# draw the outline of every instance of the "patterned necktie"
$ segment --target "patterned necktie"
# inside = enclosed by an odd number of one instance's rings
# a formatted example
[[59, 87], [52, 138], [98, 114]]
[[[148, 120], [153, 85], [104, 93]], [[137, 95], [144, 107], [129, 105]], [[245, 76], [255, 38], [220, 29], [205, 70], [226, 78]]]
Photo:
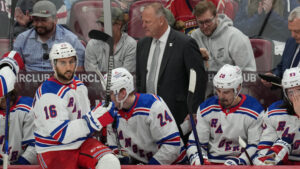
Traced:
[[159, 54], [160, 54], [160, 41], [158, 40], [156, 40], [156, 44], [152, 59], [151, 66], [149, 72], [149, 74], [147, 84], [147, 89], [146, 87], [147, 93], [149, 93], [156, 94], [155, 89], [155, 79], [157, 70]]

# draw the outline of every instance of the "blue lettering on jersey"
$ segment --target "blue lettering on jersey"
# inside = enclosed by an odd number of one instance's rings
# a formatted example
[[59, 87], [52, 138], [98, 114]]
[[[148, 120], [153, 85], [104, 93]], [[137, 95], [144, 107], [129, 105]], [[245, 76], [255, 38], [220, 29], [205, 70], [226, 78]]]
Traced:
[[77, 111], [77, 107], [75, 103], [73, 110], [72, 109], [72, 113], [75, 113]]
[[287, 127], [284, 131], [282, 135], [282, 138], [290, 138], [288, 139], [293, 140], [295, 136], [295, 133], [289, 133], [289, 127]]
[[164, 112], [164, 116], [162, 113], [158, 114], [157, 118], [160, 119], [160, 126], [162, 127], [167, 124], [167, 121], [172, 122], [173, 121], [171, 117], [166, 110]]
[[236, 151], [240, 151], [240, 150], [239, 146], [233, 146], [233, 149], [231, 150]]
[[215, 133], [221, 133], [219, 134], [223, 133], [221, 125], [218, 125], [220, 126], [216, 129]]
[[[74, 98], [72, 97], [70, 97], [68, 105], [68, 107], [73, 107], [74, 103]], [[76, 106], [75, 105], [75, 107], [76, 107]], [[73, 110], [73, 112], [74, 112], [74, 111]]]
[[217, 127], [218, 119], [211, 119], [211, 126], [212, 128], [216, 128]]
[[3, 144], [4, 138], [6, 136], [3, 135], [1, 136], [0, 137], [0, 144]]
[[225, 143], [225, 151], [227, 151], [231, 150], [231, 147], [232, 141], [229, 141]]
[[223, 147], [226, 141], [224, 138], [223, 140], [221, 140], [218, 146], [218, 148], [219, 148]]
[[139, 156], [141, 157], [145, 157], [144, 150], [140, 149], [139, 152]]
[[123, 134], [121, 129], [118, 135], [119, 140], [123, 140], [124, 139]]
[[295, 150], [299, 148], [300, 144], [300, 140], [296, 140], [293, 144], [293, 145], [292, 149]]
[[131, 138], [125, 138], [125, 147], [131, 147]]
[[136, 153], [138, 152], [138, 149], [136, 144], [135, 143], [132, 147], [133, 152]]
[[11, 153], [11, 157], [10, 161], [16, 161], [18, 157], [18, 151], [14, 151]]
[[280, 121], [279, 123], [278, 121], [278, 126], [276, 130], [279, 131], [283, 131], [286, 124], [286, 121]]

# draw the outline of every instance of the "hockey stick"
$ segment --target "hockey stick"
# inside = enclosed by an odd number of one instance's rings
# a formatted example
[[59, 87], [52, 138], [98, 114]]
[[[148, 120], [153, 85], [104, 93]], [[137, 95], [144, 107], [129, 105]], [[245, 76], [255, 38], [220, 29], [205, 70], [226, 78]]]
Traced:
[[18, 0], [11, 0], [11, 13], [9, 27], [9, 44], [10, 50], [13, 50], [13, 41], [14, 37], [13, 34], [14, 30], [13, 32], [14, 22], [15, 10]]
[[[10, 98], [9, 93], [6, 98], [6, 112], [5, 119], [6, 117], [5, 122], [5, 135], [4, 146], [3, 163], [3, 169], [8, 169], [9, 161], [8, 156], [9, 158], [9, 151], [8, 153], [9, 145], [9, 125], [10, 109]], [[5, 100], [5, 95], [4, 98]]]
[[101, 40], [105, 42], [109, 45], [109, 55], [108, 66], [107, 79], [105, 93], [106, 93], [105, 98], [105, 105], [104, 105], [106, 108], [111, 100], [110, 95], [111, 77], [112, 75], [112, 70], [114, 66], [113, 51], [113, 38], [109, 35], [101, 31], [95, 30], [91, 30], [88, 35], [92, 39]]
[[106, 83], [102, 74], [99, 70], [98, 67], [95, 71], [95, 73], [99, 76], [101, 84], [103, 89], [105, 88], [105, 85]]
[[261, 36], [266, 26], [271, 14], [273, 11], [274, 6], [277, 0], [274, 0], [272, 3], [272, 8], [271, 9], [267, 14], [261, 27], [258, 34], [258, 37], [262, 37]]
[[[98, 40], [101, 40], [105, 42], [109, 45], [110, 49], [109, 50], [109, 62], [107, 75], [106, 92], [105, 90], [106, 95], [105, 100], [105, 105], [103, 106], [108, 106], [109, 101], [111, 100], [110, 95], [111, 78], [112, 70], [114, 65], [113, 52], [113, 38], [109, 35], [101, 31], [95, 30], [91, 30], [88, 35], [89, 35], [90, 38]], [[117, 116], [116, 116], [112, 125], [112, 127], [114, 131], [116, 134], [116, 140], [119, 153], [119, 155], [122, 155], [121, 149], [121, 145], [118, 136], [116, 124], [117, 122]], [[103, 81], [105, 84], [103, 76], [99, 70], [95, 70], [95, 71], [100, 78], [101, 79], [103, 79]]]
[[194, 119], [193, 114], [193, 98], [196, 85], [196, 73], [194, 69], [190, 69], [189, 89], [187, 90], [189, 90], [187, 98], [188, 111], [190, 118], [190, 120], [192, 128], [193, 133], [195, 140], [198, 153], [198, 157], [199, 155], [201, 165], [205, 164], [204, 163], [204, 162], [201, 149], [199, 140], [198, 136]]
[[253, 163], [246, 149], [247, 144], [246, 143], [239, 135], [239, 143], [242, 148], [243, 150], [244, 148], [244, 151], [250, 163], [250, 165], [253, 165]]

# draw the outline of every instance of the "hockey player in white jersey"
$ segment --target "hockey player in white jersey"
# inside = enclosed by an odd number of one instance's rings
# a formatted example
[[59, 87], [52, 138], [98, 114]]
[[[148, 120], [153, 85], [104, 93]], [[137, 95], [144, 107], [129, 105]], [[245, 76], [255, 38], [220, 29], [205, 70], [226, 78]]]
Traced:
[[284, 99], [273, 103], [272, 105], [268, 107], [263, 120], [263, 127], [264, 129], [258, 147], [257, 157], [253, 160], [256, 165], [275, 165], [279, 164], [292, 165], [300, 165], [300, 120], [299, 121], [300, 113], [300, 67], [293, 67], [295, 68], [286, 69], [283, 75], [282, 84], [284, 96]]
[[9, 114], [8, 149], [8, 159], [11, 164], [23, 164], [21, 165], [37, 164], [36, 152], [34, 146], [33, 125], [34, 118], [33, 113], [30, 111], [31, 109], [33, 99], [30, 97], [24, 97], [18, 96], [17, 92], [14, 87], [19, 69], [23, 64], [21, 57], [18, 53], [14, 51], [10, 51], [3, 55], [4, 59], [0, 60], [0, 145], [1, 149], [0, 150], [1, 158], [0, 163], [2, 163], [2, 157], [4, 153], [5, 133], [5, 125], [7, 100], [9, 103], [10, 112]]
[[108, 107], [96, 106], [91, 112], [90, 107], [90, 102], [88, 98], [87, 87], [74, 75], [77, 65], [77, 57], [75, 49], [68, 43], [61, 43], [53, 45], [49, 55], [54, 72], [54, 76], [45, 81], [37, 90], [35, 96], [33, 104], [33, 109], [35, 116], [35, 130], [34, 134], [36, 142], [36, 150], [38, 154], [38, 160], [41, 167], [49, 169], [77, 169], [81, 168], [88, 169], [98, 169], [102, 168], [109, 169], [120, 169], [120, 165], [119, 161], [112, 153], [110, 149], [97, 140], [90, 137], [95, 131], [99, 131], [108, 124], [113, 121], [113, 111], [114, 107], [111, 102]]
[[[117, 152], [120, 150], [128, 153], [131, 159], [130, 164], [134, 164], [138, 163], [154, 165], [165, 164], [172, 164], [179, 163], [185, 160], [185, 151], [182, 140], [180, 137], [179, 131], [173, 116], [163, 99], [156, 95], [150, 94], [134, 93], [134, 83], [133, 76], [124, 68], [117, 68], [112, 70], [111, 89], [111, 100], [116, 104], [117, 112], [116, 123], [107, 127], [107, 141], [110, 148]], [[107, 77], [105, 74], [105, 80]]]
[[[261, 125], [261, 113], [263, 112], [263, 108], [259, 102], [254, 98], [247, 95], [241, 94], [243, 78], [241, 70], [238, 66], [234, 66], [226, 64], [220, 69], [214, 77], [213, 82], [217, 96], [210, 97], [200, 105], [197, 112], [197, 123], [196, 127], [205, 163], [208, 164], [224, 163], [226, 165], [244, 165], [251, 164], [245, 153], [241, 150], [241, 146], [239, 144], [239, 136], [248, 143], [246, 150], [251, 158], [255, 154], [257, 145], [259, 141], [260, 135], [262, 130]], [[196, 147], [193, 133], [191, 133], [187, 152], [191, 165], [200, 165], [200, 161]]]

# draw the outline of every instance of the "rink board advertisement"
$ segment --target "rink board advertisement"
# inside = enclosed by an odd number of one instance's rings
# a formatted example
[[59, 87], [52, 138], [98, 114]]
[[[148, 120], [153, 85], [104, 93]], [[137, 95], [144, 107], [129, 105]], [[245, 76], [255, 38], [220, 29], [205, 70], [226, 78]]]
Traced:
[[[243, 73], [243, 79], [244, 81], [243, 86], [242, 93], [251, 95], [259, 100], [261, 104], [265, 107], [278, 100], [281, 98], [281, 90], [279, 89], [272, 90], [262, 85], [257, 73], [249, 72], [245, 72], [247, 73]], [[20, 92], [20, 95], [33, 97], [36, 90], [41, 84], [42, 82], [46, 80], [54, 74], [52, 73], [28, 73], [22, 72], [19, 73], [16, 85], [16, 89]], [[80, 73], [76, 74], [84, 83], [87, 87], [92, 106], [93, 106], [101, 100], [103, 100], [106, 92], [102, 88], [100, 79], [96, 73]], [[214, 94], [212, 82], [215, 72], [209, 72], [208, 75], [207, 89], [206, 96], [210, 96]]]

